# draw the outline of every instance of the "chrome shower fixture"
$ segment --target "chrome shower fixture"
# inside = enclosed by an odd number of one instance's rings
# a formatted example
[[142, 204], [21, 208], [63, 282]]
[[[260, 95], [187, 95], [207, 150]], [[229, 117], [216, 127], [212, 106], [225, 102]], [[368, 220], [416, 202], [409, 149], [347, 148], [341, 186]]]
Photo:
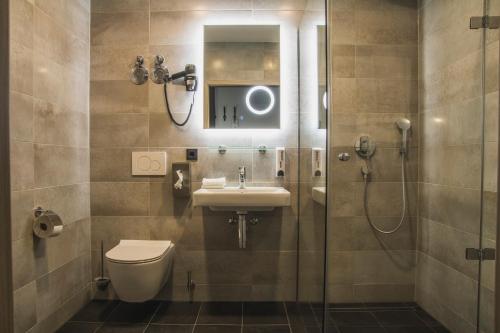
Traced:
[[164, 57], [160, 55], [156, 55], [154, 59], [154, 64], [152, 72], [152, 81], [157, 84], [163, 84], [169, 81], [169, 72], [165, 64], [164, 63], [165, 59]]
[[396, 121], [396, 125], [398, 126], [401, 131], [402, 135], [401, 142], [400, 152], [403, 156], [407, 154], [407, 143], [408, 139], [407, 134], [411, 127], [411, 121], [405, 118], [402, 118]]
[[137, 56], [136, 59], [134, 66], [131, 71], [130, 74], [130, 79], [133, 83], [137, 85], [141, 85], [148, 81], [149, 76], [149, 71], [145, 68], [144, 64], [144, 60], [143, 56]]

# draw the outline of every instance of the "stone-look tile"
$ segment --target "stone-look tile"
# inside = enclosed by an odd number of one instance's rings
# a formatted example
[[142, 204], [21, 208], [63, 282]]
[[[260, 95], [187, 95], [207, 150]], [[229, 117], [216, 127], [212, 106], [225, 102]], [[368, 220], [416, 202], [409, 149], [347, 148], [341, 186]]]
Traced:
[[[479, 239], [478, 235], [461, 231], [431, 220], [421, 219], [419, 225], [419, 250], [464, 274], [473, 279], [477, 278], [478, 270], [478, 263], [473, 261], [466, 260], [463, 254], [465, 248], [477, 248], [479, 245]], [[470, 222], [479, 224], [479, 221], [468, 221]]]
[[356, 41], [360, 44], [416, 44], [418, 33], [418, 22], [415, 18], [417, 17], [417, 3], [412, 3], [411, 5], [403, 6], [395, 6], [392, 8], [384, 8], [384, 10], [371, 10], [362, 6], [358, 7], [355, 15]]
[[12, 256], [13, 266], [12, 270], [13, 282], [13, 286], [14, 290], [15, 290], [35, 280], [36, 276], [36, 266], [34, 252], [35, 252], [33, 238], [30, 234], [30, 236], [12, 242]]
[[378, 112], [384, 113], [399, 112], [403, 110], [414, 113], [418, 112], [418, 82], [416, 78], [410, 79], [383, 79], [361, 78], [356, 80], [356, 104], [358, 112], [365, 112], [369, 113]]
[[78, 291], [84, 289], [90, 281], [90, 255], [85, 254], [54, 271], [36, 280], [37, 292], [36, 305], [38, 322], [48, 317], [56, 311]]
[[91, 8], [93, 13], [100, 13], [98, 12], [107, 13], [126, 12], [145, 11], [149, 11], [149, 4], [148, 0], [125, 0], [127, 1], [119, 0], [91, 0]]
[[88, 147], [89, 141], [89, 132], [88, 134], [89, 119], [88, 112], [73, 112], [59, 108], [55, 105], [41, 100], [36, 100], [34, 108], [34, 143], [75, 146], [82, 147]]
[[145, 84], [140, 86], [134, 85], [129, 81], [115, 80], [91, 81], [90, 86], [91, 113], [140, 113], [147, 112], [148, 104], [148, 97], [149, 85]]
[[[91, 139], [90, 143], [92, 147], [148, 147], [148, 116], [145, 114], [91, 114]], [[109, 134], [113, 132], [113, 136]]]
[[394, 79], [411, 79], [416, 80], [418, 72], [417, 55], [417, 46], [395, 45], [361, 45], [356, 47], [356, 77], [361, 78]]
[[149, 197], [149, 183], [121, 183], [99, 182], [95, 182], [91, 184], [91, 212], [93, 216], [143, 216], [148, 215]]
[[31, 188], [35, 183], [35, 172], [34, 147], [32, 143], [26, 142], [22, 142], [13, 140], [10, 145], [11, 153], [11, 190], [22, 190]]
[[15, 92], [11, 92], [10, 95], [10, 134], [12, 138], [23, 141], [33, 141], [33, 99], [31, 96]]
[[174, 0], [167, 4], [160, 0], [152, 0], [151, 3], [151, 11], [172, 11], [195, 10], [238, 10], [245, 9], [249, 10], [252, 9], [252, 1], [250, 0], [196, 0], [191, 3], [187, 4], [186, 2], [179, 0]]
[[33, 74], [33, 91], [34, 97], [48, 102], [60, 108], [84, 113], [88, 113], [89, 103], [89, 72], [85, 70], [90, 65], [80, 64], [76, 67], [69, 65], [62, 65], [49, 58], [35, 57], [33, 61], [35, 70]]
[[19, 289], [15, 290], [14, 295], [14, 332], [19, 333], [25, 332], [35, 325], [37, 321], [36, 306], [35, 300], [37, 295], [36, 285], [35, 281]]
[[146, 12], [132, 12], [120, 13], [115, 12], [111, 13], [92, 13], [91, 36], [91, 41], [92, 45], [144, 45], [148, 43], [149, 19], [149, 14]]
[[89, 39], [90, 13], [90, 0], [78, 1], [71, 1], [47, 0], [49, 1], [37, 2], [36, 6], [47, 14], [51, 16], [51, 18], [66, 30], [70, 31], [83, 41], [88, 43]]
[[[131, 87], [140, 88], [130, 85], [129, 77], [131, 68], [135, 65], [136, 58], [139, 54], [145, 57], [145, 61], [149, 61], [148, 54], [148, 50], [146, 46], [112, 46], [100, 45], [91, 47], [91, 81], [106, 80], [121, 80], [126, 81]], [[115, 82], [106, 82], [109, 86]], [[132, 96], [119, 96], [122, 97], [134, 97]], [[109, 98], [114, 96], [106, 96]], [[105, 86], [100, 88], [105, 89]]]
[[36, 207], [40, 206], [55, 211], [61, 218], [64, 224], [70, 224], [76, 221], [86, 218], [90, 216], [90, 186], [87, 182], [83, 184], [69, 185], [38, 189], [34, 191], [34, 203]]
[[11, 194], [11, 210], [12, 240], [15, 241], [25, 237], [28, 237], [32, 235], [32, 231], [34, 200], [34, 192], [30, 190], [25, 191], [13, 191]]
[[426, 311], [452, 331], [461, 332], [471, 332], [475, 330], [475, 326], [477, 307], [477, 282], [454, 270], [423, 253], [419, 253], [418, 258], [418, 268], [416, 278], [416, 300]]
[[28, 48], [32, 48], [33, 42], [33, 25], [30, 23], [33, 22], [33, 5], [31, 1], [27, 0], [20, 1], [16, 1], [11, 4], [9, 9], [10, 13], [9, 17], [10, 21], [9, 27], [10, 29], [10, 39], [12, 42], [19, 43], [24, 46]]
[[414, 283], [415, 251], [393, 251], [389, 252], [381, 251], [356, 251], [353, 256], [353, 279], [356, 284], [397, 284]]
[[27, 47], [14, 41], [10, 46], [10, 70], [9, 74], [10, 80], [10, 90], [22, 93], [29, 95], [33, 95], [33, 76], [34, 72], [33, 67], [33, 51], [32, 47]]
[[334, 69], [332, 74], [334, 78], [353, 78], [355, 75], [355, 47], [352, 45], [335, 45], [333, 53], [333, 65], [332, 65]]
[[[81, 256], [90, 253], [90, 219], [87, 218], [65, 226], [63, 232], [57, 237], [51, 238], [44, 241], [39, 241], [35, 240], [33, 246], [33, 254], [36, 259], [37, 276], [41, 276], [48, 273], [49, 274], [55, 270], [76, 260]], [[90, 274], [90, 266], [88, 269], [88, 274]], [[54, 290], [48, 292], [52, 293]]]
[[100, 181], [135, 181], [142, 182], [146, 181], [150, 178], [146, 176], [132, 176], [132, 152], [145, 150], [147, 149], [119, 148], [92, 148], [90, 156], [90, 168], [91, 176], [90, 174], [91, 181], [99, 182]]
[[[34, 52], [43, 58], [47, 58], [61, 65], [77, 66], [81, 66], [89, 63], [89, 43], [88, 38], [84, 40], [78, 38], [67, 29], [63, 29], [54, 18], [52, 14], [48, 14], [35, 6], [33, 28], [34, 26]], [[61, 10], [56, 10], [52, 13], [56, 13]], [[54, 1], [46, 1], [49, 3]]]
[[31, 330], [34, 332], [51, 332], [56, 331], [61, 327], [78, 311], [86, 304], [91, 300], [90, 288], [86, 284], [80, 291], [75, 293], [72, 297], [65, 301], [63, 305], [59, 309], [37, 323], [37, 325]]
[[54, 186], [60, 185], [84, 183], [89, 181], [89, 152], [88, 148], [77, 148], [60, 146], [44, 145], [35, 145], [35, 183], [37, 187]]

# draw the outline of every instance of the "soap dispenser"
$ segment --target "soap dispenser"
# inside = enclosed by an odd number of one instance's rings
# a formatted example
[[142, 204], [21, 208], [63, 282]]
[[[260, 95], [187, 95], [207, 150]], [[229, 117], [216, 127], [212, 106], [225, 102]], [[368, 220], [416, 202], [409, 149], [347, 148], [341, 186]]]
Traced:
[[285, 148], [283, 147], [276, 147], [276, 176], [279, 177], [284, 177], [285, 175]]
[[324, 175], [323, 153], [324, 149], [320, 148], [312, 148], [312, 176], [315, 177], [320, 177]]

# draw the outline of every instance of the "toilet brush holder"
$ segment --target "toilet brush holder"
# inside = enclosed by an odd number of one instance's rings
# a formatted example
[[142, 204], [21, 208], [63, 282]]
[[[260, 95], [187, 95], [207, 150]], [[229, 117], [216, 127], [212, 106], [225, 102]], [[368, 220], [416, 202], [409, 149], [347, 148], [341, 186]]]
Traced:
[[104, 276], [104, 250], [103, 241], [101, 241], [101, 272], [100, 276], [95, 278], [94, 281], [96, 285], [97, 288], [102, 291], [106, 289], [107, 289], [108, 286], [110, 282], [110, 278]]

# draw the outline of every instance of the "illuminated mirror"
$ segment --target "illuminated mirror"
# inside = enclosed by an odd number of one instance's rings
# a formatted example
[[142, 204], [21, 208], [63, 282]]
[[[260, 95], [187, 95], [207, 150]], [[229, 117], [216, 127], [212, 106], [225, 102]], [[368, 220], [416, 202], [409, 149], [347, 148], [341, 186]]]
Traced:
[[280, 128], [280, 27], [276, 25], [211, 25], [204, 27], [204, 114], [205, 128], [230, 129], [240, 128], [271, 129]]

